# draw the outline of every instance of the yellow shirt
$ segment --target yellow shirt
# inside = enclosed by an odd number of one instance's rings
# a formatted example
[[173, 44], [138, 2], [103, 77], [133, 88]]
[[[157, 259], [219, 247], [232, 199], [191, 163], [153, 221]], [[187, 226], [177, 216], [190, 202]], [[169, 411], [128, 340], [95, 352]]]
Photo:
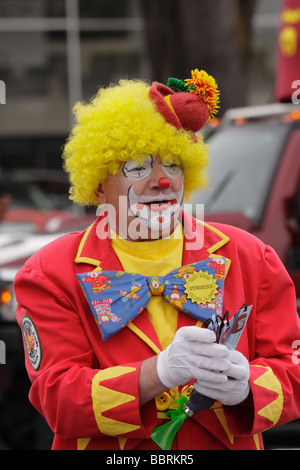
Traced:
[[[146, 276], [159, 275], [166, 275], [171, 271], [182, 266], [183, 234], [183, 227], [179, 223], [170, 238], [141, 242], [134, 242], [123, 239], [114, 233], [111, 240], [112, 246], [118, 257], [125, 271], [139, 273]], [[147, 313], [162, 346], [164, 350], [172, 340], [177, 328], [177, 310], [169, 304], [161, 296], [152, 296], [146, 308]]]

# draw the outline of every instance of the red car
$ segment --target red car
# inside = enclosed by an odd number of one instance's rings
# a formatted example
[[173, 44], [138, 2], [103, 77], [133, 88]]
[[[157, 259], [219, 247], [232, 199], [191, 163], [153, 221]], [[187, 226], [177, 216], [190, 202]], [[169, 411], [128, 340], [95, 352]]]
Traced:
[[295, 283], [298, 306], [300, 310], [300, 107], [292, 104], [276, 103], [259, 107], [234, 109], [228, 111], [218, 127], [208, 129], [207, 141], [210, 147], [211, 168], [209, 185], [205, 191], [196, 193], [192, 201], [195, 215], [195, 204], [204, 204], [204, 217], [207, 222], [214, 221], [234, 225], [254, 234], [264, 242], [274, 248], [285, 265]]

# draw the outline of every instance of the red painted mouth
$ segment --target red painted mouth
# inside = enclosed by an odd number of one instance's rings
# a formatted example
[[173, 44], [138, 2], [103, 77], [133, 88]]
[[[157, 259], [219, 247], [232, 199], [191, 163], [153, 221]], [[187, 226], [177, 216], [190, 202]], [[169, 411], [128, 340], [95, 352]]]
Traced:
[[175, 199], [174, 199], [170, 201], [162, 201], [145, 203], [139, 202], [137, 203], [136, 207], [138, 210], [142, 210], [146, 205], [151, 211], [155, 212], [159, 212], [167, 210], [169, 206], [171, 206], [177, 204], [177, 200]]

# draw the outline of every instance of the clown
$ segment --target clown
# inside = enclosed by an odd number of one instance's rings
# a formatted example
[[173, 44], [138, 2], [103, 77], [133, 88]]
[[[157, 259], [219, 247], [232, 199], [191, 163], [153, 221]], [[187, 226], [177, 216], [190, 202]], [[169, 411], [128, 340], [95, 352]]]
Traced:
[[215, 277], [218, 279], [223, 279], [225, 275], [225, 261], [221, 258], [214, 258], [216, 259], [212, 259], [211, 262], [207, 263], [211, 268], [216, 270], [215, 273]]
[[[69, 173], [71, 182], [71, 198], [76, 202], [87, 204], [99, 204], [107, 209], [110, 226], [118, 235], [129, 240], [145, 240], [169, 236], [176, 226], [184, 196], [188, 197], [196, 188], [204, 187], [207, 181], [206, 168], [208, 161], [208, 148], [196, 134], [217, 110], [219, 93], [214, 79], [203, 71], [194, 70], [190, 88], [183, 81], [181, 85], [191, 92], [174, 93], [170, 88], [154, 82], [150, 88], [143, 82], [120, 81], [120, 86], [100, 90], [92, 105], [76, 104], [75, 111], [78, 121], [64, 149], [65, 170]], [[83, 132], [82, 123], [89, 119], [89, 135]], [[175, 113], [181, 113], [180, 121]], [[114, 110], [115, 105], [118, 109], [118, 114]]]
[[114, 324], [115, 323], [119, 322], [121, 319], [111, 312], [111, 299], [107, 299], [105, 302], [97, 301], [93, 301], [93, 306], [97, 314], [97, 321], [100, 325], [102, 322], [107, 323], [111, 320]]
[[149, 283], [149, 287], [152, 295], [161, 295], [164, 290], [164, 286], [162, 285], [160, 280], [157, 276], [153, 276], [150, 281]]
[[170, 296], [170, 301], [173, 306], [179, 308], [183, 309], [184, 308], [183, 305], [186, 301], [186, 294], [180, 294], [180, 293], [177, 288], [177, 286], [174, 286], [174, 288], [171, 293]]
[[195, 267], [193, 266], [186, 266], [179, 269], [178, 275], [175, 275], [175, 277], [180, 277], [186, 280], [194, 273], [195, 269]]
[[[196, 190], [204, 188], [207, 184], [208, 148], [199, 132], [218, 110], [219, 94], [215, 80], [204, 71], [192, 70], [191, 78], [183, 80], [171, 79], [167, 83], [121, 80], [119, 84], [100, 89], [90, 103], [77, 103], [74, 108], [76, 123], [63, 150], [64, 167], [71, 182], [70, 198], [79, 204], [104, 208], [86, 231], [68, 234], [49, 244], [28, 260], [16, 276], [17, 319], [21, 327], [28, 321], [35, 327], [39, 340], [39, 359], [34, 365], [26, 354], [26, 367], [31, 380], [30, 401], [44, 415], [55, 435], [52, 449], [159, 450], [150, 436], [154, 428], [168, 419], [168, 409], [178, 409], [175, 397], [187, 395], [191, 382], [197, 391], [216, 402], [211, 408], [195, 413], [178, 431], [171, 450], [198, 449], [263, 449], [262, 430], [300, 417], [300, 368], [293, 360], [293, 343], [300, 338], [300, 327], [293, 284], [273, 249], [248, 233], [229, 226], [196, 220], [181, 209], [182, 203]], [[174, 290], [173, 306], [165, 301], [162, 296], [152, 295], [144, 309], [132, 291], [129, 299], [112, 318], [110, 305], [94, 304], [99, 313], [97, 325], [77, 276], [88, 276], [96, 291], [107, 286], [110, 299], [115, 286], [113, 277], [108, 280], [100, 273], [123, 272], [157, 279], [183, 267], [175, 283], [190, 282], [188, 298], [195, 305], [195, 314], [190, 316], [176, 308], [180, 302], [185, 308], [187, 302]], [[236, 350], [230, 352], [226, 346], [217, 343], [214, 332], [206, 328], [201, 306], [193, 297], [207, 287], [193, 271], [197, 261], [214, 264], [214, 270], [225, 279], [224, 296], [219, 292], [215, 300], [218, 313], [233, 315], [245, 303], [253, 307]], [[99, 323], [113, 327], [118, 320], [119, 330], [107, 339], [102, 336]], [[140, 313], [133, 319], [124, 307], [136, 304]], [[193, 249], [189, 242], [196, 238], [203, 233], [203, 244]], [[132, 287], [139, 281], [132, 277]], [[226, 260], [226, 267], [218, 260]]]

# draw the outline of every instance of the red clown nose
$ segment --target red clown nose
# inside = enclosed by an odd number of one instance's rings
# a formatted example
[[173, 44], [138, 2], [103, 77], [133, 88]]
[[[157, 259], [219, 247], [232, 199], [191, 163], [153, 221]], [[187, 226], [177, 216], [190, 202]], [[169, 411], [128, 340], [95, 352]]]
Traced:
[[158, 184], [160, 189], [168, 189], [170, 187], [170, 183], [169, 179], [165, 177], [161, 177], [160, 179], [159, 177]]

